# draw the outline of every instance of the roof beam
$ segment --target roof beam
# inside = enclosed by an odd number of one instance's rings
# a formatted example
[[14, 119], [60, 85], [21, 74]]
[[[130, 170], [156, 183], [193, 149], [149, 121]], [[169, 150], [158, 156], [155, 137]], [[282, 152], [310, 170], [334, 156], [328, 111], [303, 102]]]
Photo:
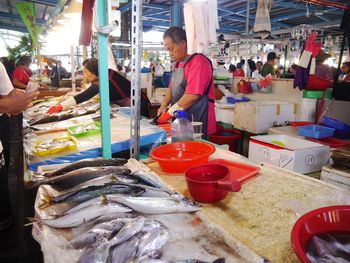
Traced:
[[0, 28], [3, 29], [15, 31], [26, 33], [28, 33], [28, 31], [26, 27], [16, 26], [14, 26], [6, 24], [0, 24]]
[[154, 26], [166, 27], [170, 27], [170, 20], [169, 22], [161, 21], [153, 21], [143, 20], [143, 25], [146, 26], [152, 26], [156, 27]]
[[150, 14], [148, 15], [144, 15], [143, 18], [152, 19], [157, 20], [170, 22], [170, 18], [169, 16], [161, 15], [154, 15]]
[[58, 0], [32, 0], [28, 1], [31, 2], [43, 5], [56, 6], [58, 2]]
[[[23, 21], [21, 17], [19, 15], [7, 13], [5, 12], [0, 12], [0, 18], [10, 20], [12, 20], [20, 22], [24, 23], [23, 22]], [[44, 19], [40, 19], [36, 18], [36, 23], [39, 25], [45, 25], [45, 21]]]

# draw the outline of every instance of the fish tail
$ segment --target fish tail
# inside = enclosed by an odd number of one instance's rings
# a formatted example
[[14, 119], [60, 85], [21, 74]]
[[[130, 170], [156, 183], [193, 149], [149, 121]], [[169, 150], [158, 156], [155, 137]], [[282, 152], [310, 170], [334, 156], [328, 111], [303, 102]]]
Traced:
[[52, 202], [52, 200], [50, 196], [46, 194], [44, 194], [43, 197], [43, 203], [38, 206], [40, 209], [44, 209], [50, 206]]
[[35, 223], [39, 222], [39, 220], [35, 218], [31, 217], [27, 217], [27, 219], [31, 222], [24, 224], [25, 228], [27, 226], [33, 225]]

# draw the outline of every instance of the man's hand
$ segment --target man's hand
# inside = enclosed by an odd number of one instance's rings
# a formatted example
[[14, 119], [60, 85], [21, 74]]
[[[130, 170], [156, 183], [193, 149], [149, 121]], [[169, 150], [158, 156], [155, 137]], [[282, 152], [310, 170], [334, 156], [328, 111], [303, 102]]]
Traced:
[[158, 116], [166, 112], [167, 110], [167, 105], [163, 104], [162, 104], [158, 110], [157, 114]]
[[23, 91], [15, 89], [12, 91], [6, 96], [0, 100], [1, 107], [3, 110], [1, 111], [12, 115], [17, 115], [23, 111], [26, 110], [29, 105], [34, 98], [39, 94], [38, 92], [34, 92], [29, 94], [27, 94]]

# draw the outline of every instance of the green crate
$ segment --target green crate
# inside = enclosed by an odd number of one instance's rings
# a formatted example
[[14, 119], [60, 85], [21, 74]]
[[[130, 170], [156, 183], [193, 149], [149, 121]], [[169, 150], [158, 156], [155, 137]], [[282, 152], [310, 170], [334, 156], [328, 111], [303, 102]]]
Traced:
[[100, 133], [101, 129], [101, 127], [100, 122], [95, 121], [95, 122], [92, 123], [95, 124], [96, 128], [96, 129], [80, 133], [75, 133], [75, 129], [82, 126], [86, 126], [88, 124], [78, 125], [67, 128], [67, 130], [69, 133], [71, 135], [75, 137], [83, 137], [92, 135]]
[[[303, 91], [303, 98], [314, 99], [321, 99], [323, 95], [323, 91], [304, 90]], [[332, 99], [332, 91], [331, 89], [327, 89], [326, 91], [325, 98], [328, 99]]]

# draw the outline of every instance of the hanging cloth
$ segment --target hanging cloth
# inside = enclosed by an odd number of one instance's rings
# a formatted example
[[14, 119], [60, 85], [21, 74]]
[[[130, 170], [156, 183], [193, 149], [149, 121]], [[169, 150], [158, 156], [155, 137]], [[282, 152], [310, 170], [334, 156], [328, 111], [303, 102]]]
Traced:
[[81, 24], [79, 40], [79, 44], [82, 45], [88, 46], [91, 42], [92, 32], [93, 10], [95, 0], [84, 0], [83, 2], [82, 9]]
[[256, 33], [260, 34], [261, 38], [265, 38], [269, 36], [271, 32], [271, 24], [269, 10], [269, 6], [271, 9], [272, 4], [272, 0], [258, 0], [256, 14], [253, 31]]

